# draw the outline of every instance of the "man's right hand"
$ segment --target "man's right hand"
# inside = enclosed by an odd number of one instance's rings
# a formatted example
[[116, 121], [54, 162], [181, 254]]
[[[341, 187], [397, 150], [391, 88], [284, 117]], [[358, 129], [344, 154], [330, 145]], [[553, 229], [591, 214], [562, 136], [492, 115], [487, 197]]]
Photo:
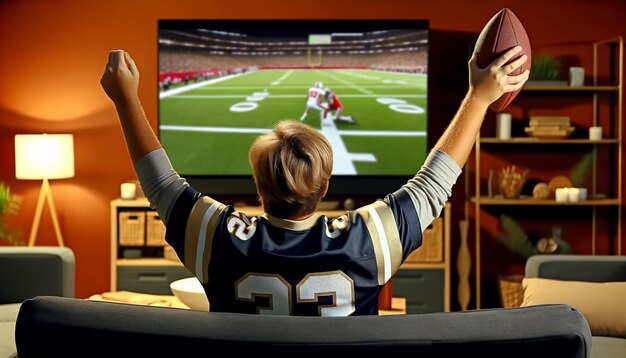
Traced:
[[108, 61], [100, 81], [103, 88], [106, 93], [115, 104], [119, 104], [123, 101], [128, 101], [137, 98], [139, 81], [140, 74], [134, 61], [128, 53], [122, 50], [114, 50], [109, 52]]
[[507, 51], [484, 69], [479, 68], [477, 62], [477, 53], [474, 53], [468, 64], [470, 75], [470, 89], [474, 98], [478, 100], [483, 104], [487, 106], [494, 102], [505, 93], [515, 91], [521, 88], [529, 76], [529, 71], [527, 70], [518, 75], [508, 75], [528, 60], [526, 55], [521, 56], [507, 65], [506, 63], [523, 49], [518, 46]]

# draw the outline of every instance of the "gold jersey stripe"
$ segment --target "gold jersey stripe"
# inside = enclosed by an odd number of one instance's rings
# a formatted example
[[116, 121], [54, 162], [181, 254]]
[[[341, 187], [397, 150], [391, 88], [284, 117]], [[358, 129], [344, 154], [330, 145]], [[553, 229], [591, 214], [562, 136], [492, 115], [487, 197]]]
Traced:
[[185, 242], [184, 257], [185, 265], [201, 282], [206, 283], [206, 272], [205, 267], [208, 268], [208, 263], [212, 243], [213, 235], [215, 231], [215, 223], [220, 214], [225, 207], [224, 205], [208, 197], [204, 196], [198, 200], [194, 206], [188, 219], [185, 235]]
[[402, 254], [402, 248], [398, 230], [390, 207], [382, 201], [379, 201], [356, 210], [363, 218], [371, 238], [375, 254], [378, 272], [378, 281], [379, 285], [385, 284], [399, 268], [401, 264]]

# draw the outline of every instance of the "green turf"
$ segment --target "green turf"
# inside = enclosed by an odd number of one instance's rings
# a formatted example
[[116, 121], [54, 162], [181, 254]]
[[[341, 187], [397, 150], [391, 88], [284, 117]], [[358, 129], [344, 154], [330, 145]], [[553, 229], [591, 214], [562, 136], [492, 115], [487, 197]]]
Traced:
[[[277, 121], [285, 119], [299, 119], [305, 108], [307, 92], [314, 82], [320, 81], [335, 92], [344, 106], [344, 115], [354, 116], [357, 120], [356, 124], [337, 123], [337, 128], [348, 153], [372, 154], [377, 162], [353, 162], [358, 173], [372, 175], [412, 175], [425, 159], [427, 150], [426, 137], [404, 136], [356, 136], [340, 131], [427, 131], [426, 76], [363, 70], [261, 70], [199, 87], [160, 99], [160, 139], [176, 170], [183, 174], [251, 174], [247, 159], [247, 153], [250, 145], [258, 133], [228, 133], [180, 131], [169, 130], [162, 127], [172, 125], [188, 127], [234, 129], [248, 128], [270, 130]], [[413, 105], [421, 106], [426, 112], [422, 114], [407, 114], [392, 110], [389, 104], [379, 103], [381, 99], [405, 101], [394, 105], [401, 108]], [[254, 103], [258, 106], [253, 110], [245, 112], [233, 112], [230, 107], [243, 102]], [[311, 110], [305, 122], [316, 128], [321, 129], [319, 112]], [[262, 100], [248, 100], [256, 93], [270, 93]]]

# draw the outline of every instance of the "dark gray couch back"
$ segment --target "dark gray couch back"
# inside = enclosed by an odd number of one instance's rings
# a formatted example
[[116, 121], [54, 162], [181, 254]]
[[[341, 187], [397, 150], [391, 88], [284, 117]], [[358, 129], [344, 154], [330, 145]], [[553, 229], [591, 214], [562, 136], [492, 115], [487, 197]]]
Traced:
[[408, 354], [413, 357], [572, 357], [589, 357], [591, 337], [587, 323], [580, 313], [565, 305], [552, 305], [510, 309], [497, 309], [462, 312], [388, 316], [328, 317], [306, 317], [266, 316], [208, 312], [132, 305], [53, 297], [39, 297], [24, 302], [19, 313], [16, 330], [16, 342], [20, 358], [47, 356], [75, 356], [208, 357], [266, 357], [390, 357]]

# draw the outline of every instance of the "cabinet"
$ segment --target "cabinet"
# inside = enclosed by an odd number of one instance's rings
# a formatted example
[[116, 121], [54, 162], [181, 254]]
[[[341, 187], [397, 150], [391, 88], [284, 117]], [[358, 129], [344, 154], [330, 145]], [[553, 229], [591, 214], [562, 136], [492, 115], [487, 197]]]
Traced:
[[165, 242], [165, 231], [162, 223], [156, 212], [150, 208], [146, 198], [130, 200], [117, 199], [110, 202], [111, 224], [111, 234], [110, 291], [128, 291], [166, 295], [172, 294], [169, 285], [172, 281], [193, 276], [182, 264], [173, 251]]
[[[481, 308], [481, 236], [483, 227], [481, 221], [484, 211], [497, 212], [504, 212], [521, 207], [528, 208], [525, 214], [529, 216], [538, 215], [534, 220], [549, 220], [565, 210], [591, 211], [584, 220], [589, 223], [591, 234], [588, 253], [595, 254], [598, 243], [598, 229], [601, 220], [608, 226], [605, 245], [609, 248], [611, 254], [622, 255], [622, 230], [621, 226], [622, 192], [622, 126], [623, 104], [623, 37], [619, 37], [589, 44], [593, 51], [593, 59], [592, 84], [578, 87], [540, 86], [525, 86], [517, 98], [523, 98], [526, 106], [532, 107], [533, 101], [537, 102], [547, 97], [552, 101], [570, 101], [591, 103], [587, 121], [584, 128], [576, 128], [580, 135], [570, 139], [535, 139], [531, 140], [527, 137], [515, 137], [505, 140], [478, 135], [475, 146], [473, 195], [468, 190], [468, 199], [474, 204], [475, 214], [475, 298], [476, 308]], [[506, 199], [501, 196], [487, 196], [485, 188], [488, 169], [482, 167], [483, 156], [487, 153], [511, 164], [510, 159], [501, 156], [508, 151], [519, 153], [511, 157], [519, 159], [521, 152], [527, 164], [533, 160], [539, 162], [551, 156], [574, 152], [581, 153], [588, 153], [591, 160], [591, 176], [588, 200], [576, 202], [557, 202], [553, 199], [538, 200], [531, 197], [516, 199]], [[589, 140], [586, 134], [590, 126], [603, 126], [603, 140]], [[566, 105], [561, 110], [563, 115], [568, 115]], [[576, 214], [577, 219], [582, 215]]]
[[[150, 229], [152, 225], [161, 224], [148, 221], [158, 219], [145, 198], [131, 200], [116, 199], [110, 202], [111, 219], [111, 291], [122, 290], [155, 294], [171, 294], [169, 284], [175, 280], [192, 276], [164, 241], [164, 230]], [[424, 232], [424, 244], [401, 267], [392, 282], [394, 296], [406, 297], [407, 313], [424, 313], [450, 310], [450, 203], [445, 206], [443, 215], [435, 220]], [[249, 216], [258, 216], [264, 212], [260, 207], [242, 206], [235, 209], [246, 213]], [[346, 212], [339, 210], [320, 210], [319, 212], [329, 217], [338, 217]], [[148, 234], [151, 230], [159, 235]]]

